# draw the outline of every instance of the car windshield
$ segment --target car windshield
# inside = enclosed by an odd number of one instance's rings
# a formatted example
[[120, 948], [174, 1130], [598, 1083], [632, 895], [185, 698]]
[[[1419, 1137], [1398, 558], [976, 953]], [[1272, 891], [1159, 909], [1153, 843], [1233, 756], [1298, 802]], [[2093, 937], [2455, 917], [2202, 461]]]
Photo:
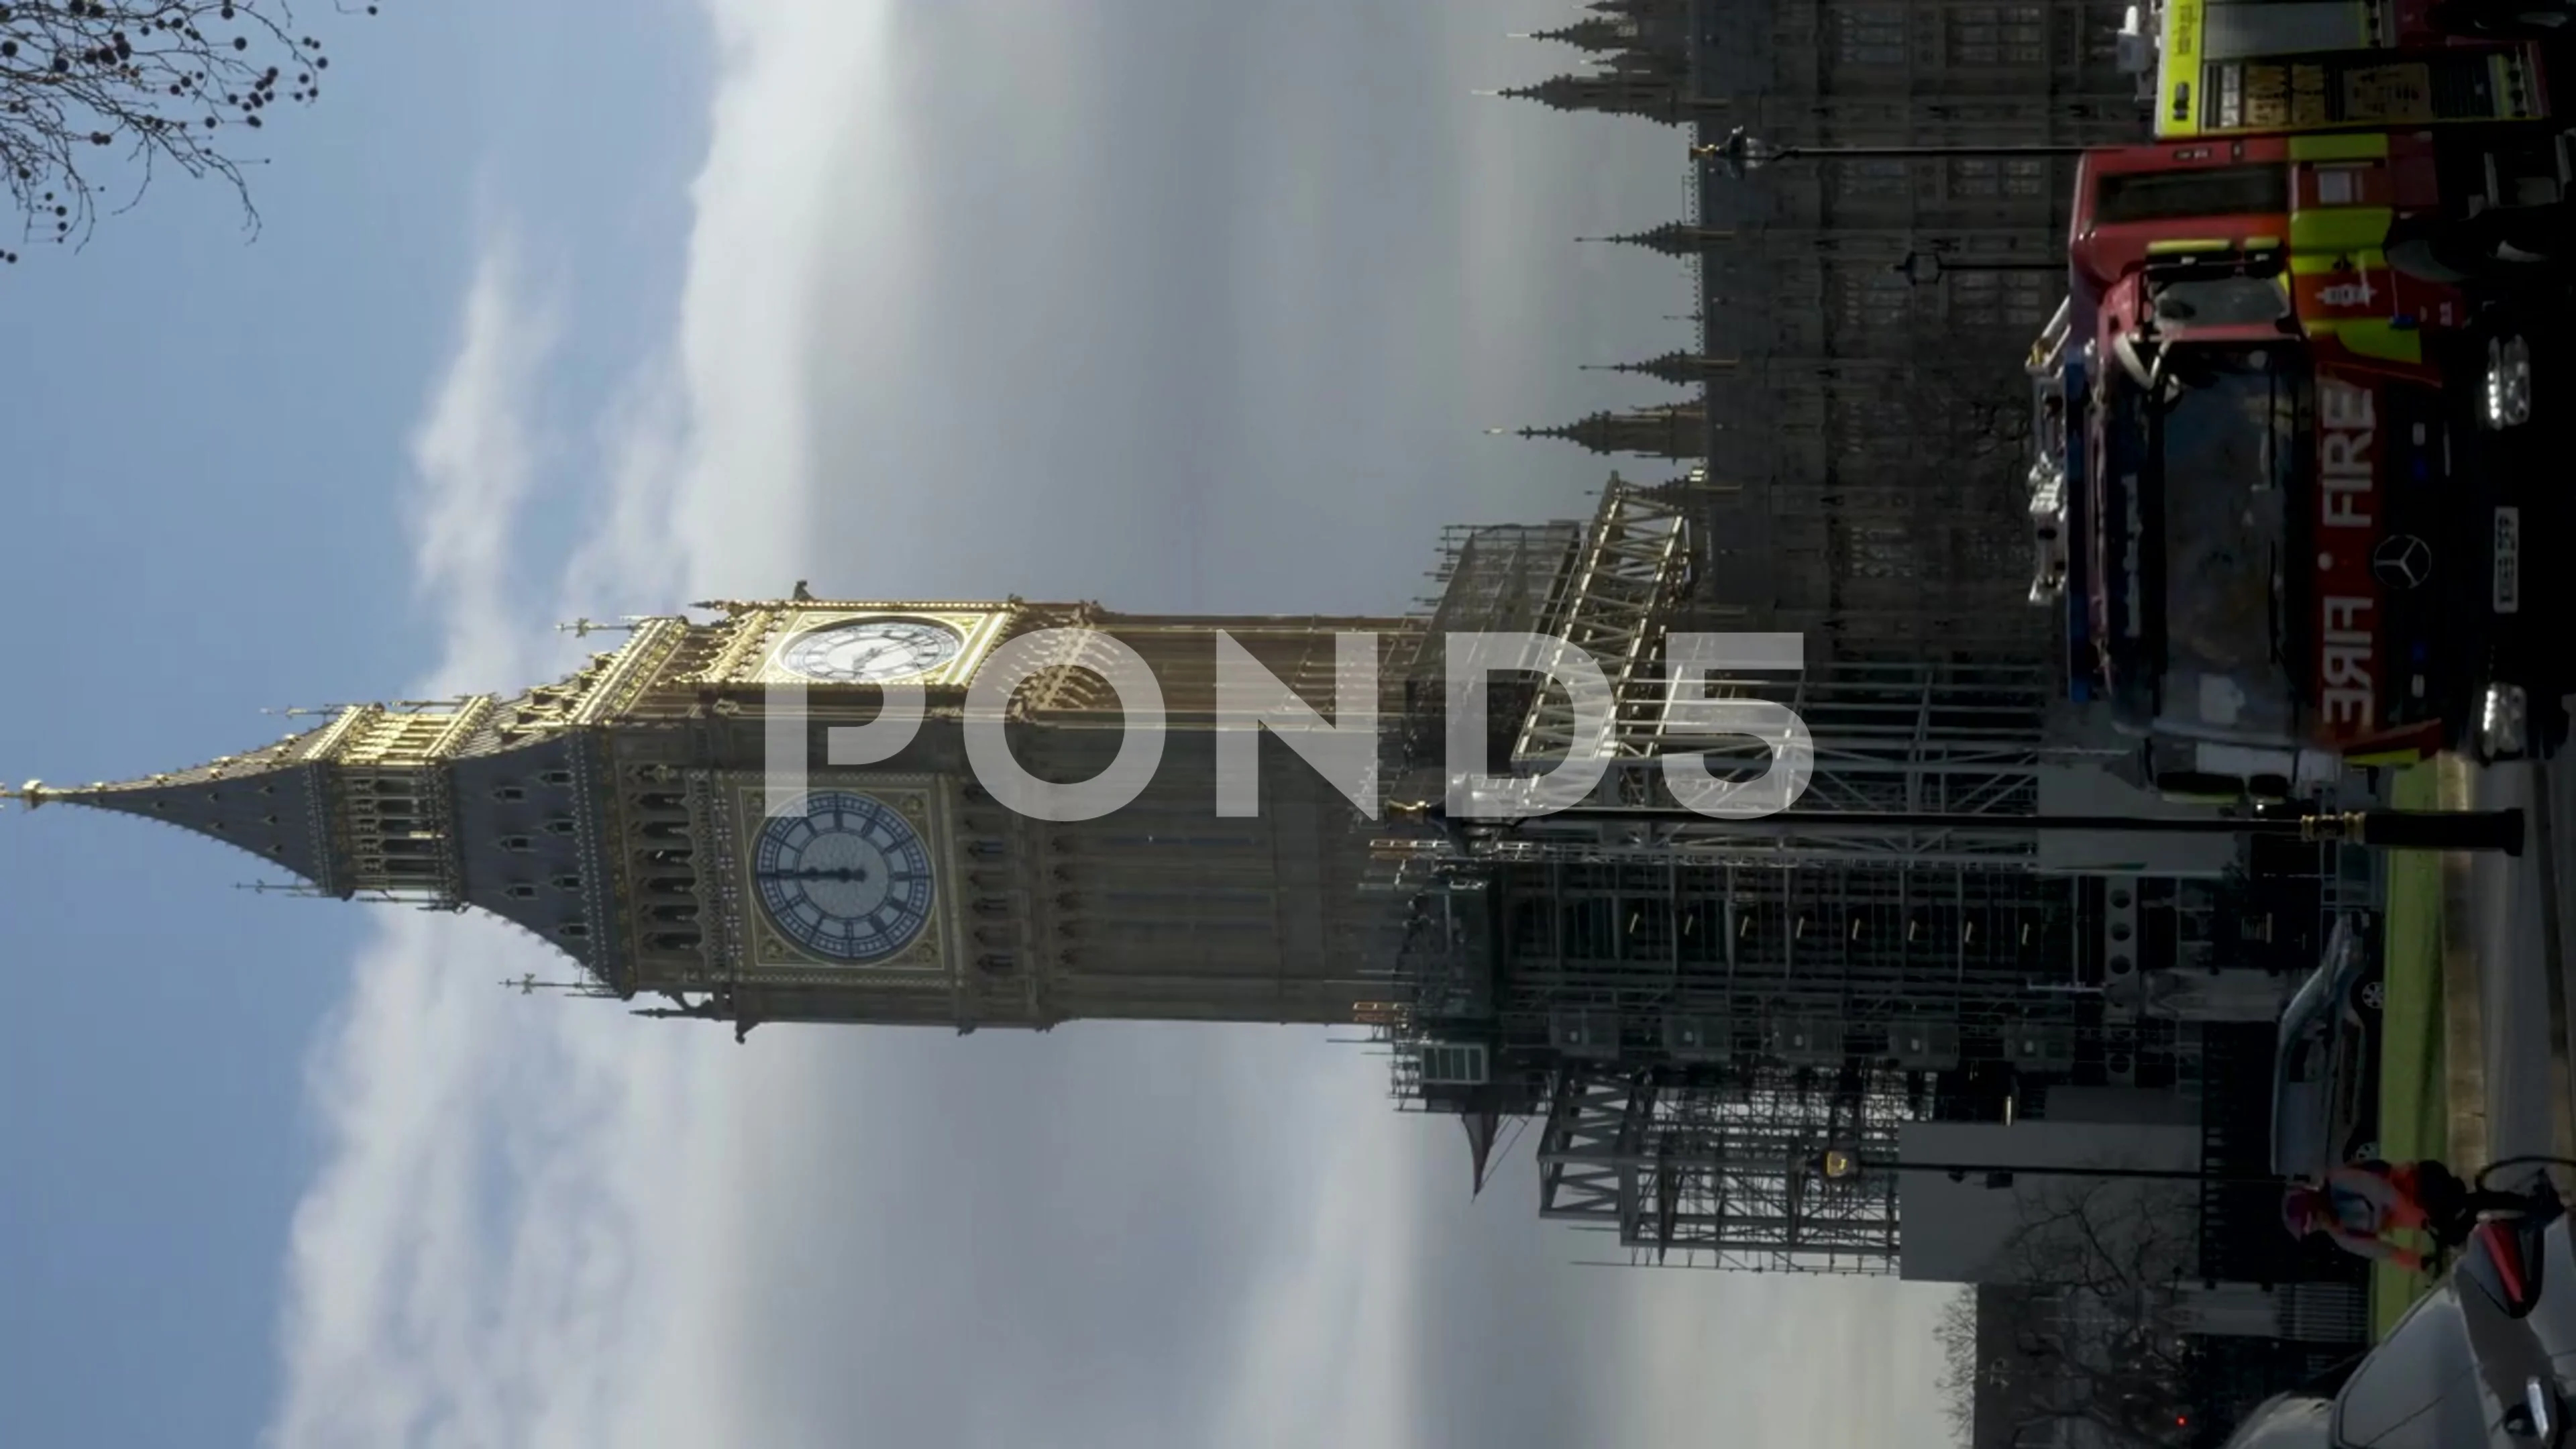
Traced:
[[2295, 729], [2297, 705], [2292, 628], [2290, 496], [2302, 444], [2301, 389], [2287, 349], [2185, 345], [2168, 347], [2159, 361], [2163, 383], [2154, 401], [2138, 409], [2145, 434], [2144, 511], [2162, 522], [2147, 582], [2162, 592], [2149, 614], [2161, 621], [2162, 677], [2159, 719], [2180, 732], [2219, 738], [2277, 739]]
[[2225, 1449], [2330, 1449], [2330, 1400], [2309, 1395], [2283, 1395], [2263, 1404], [2250, 1414], [2226, 1443]]
[[2449, 1445], [2486, 1443], [2484, 1408], [2455, 1285], [2446, 1285], [2418, 1304], [2362, 1362], [2339, 1394], [2335, 1412], [2336, 1439], [2357, 1449], [2442, 1449]]

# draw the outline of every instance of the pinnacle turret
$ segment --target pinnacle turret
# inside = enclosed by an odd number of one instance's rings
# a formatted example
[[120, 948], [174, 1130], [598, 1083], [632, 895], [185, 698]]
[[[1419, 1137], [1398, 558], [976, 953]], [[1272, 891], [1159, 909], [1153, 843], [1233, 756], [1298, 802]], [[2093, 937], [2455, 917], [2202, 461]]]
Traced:
[[1703, 406], [1693, 402], [1624, 412], [1597, 412], [1566, 426], [1518, 429], [1520, 437], [1562, 439], [1601, 454], [1627, 453], [1672, 459], [1692, 459], [1706, 456], [1706, 421]]
[[1587, 51], [1606, 51], [1620, 49], [1634, 44], [1638, 29], [1634, 21], [1613, 19], [1605, 15], [1588, 18], [1559, 28], [1519, 34], [1517, 38], [1565, 43]]
[[1687, 77], [1657, 61], [1642, 61], [1638, 64], [1591, 75], [1559, 75], [1529, 86], [1509, 88], [1495, 93], [1508, 98], [1536, 100], [1552, 109], [1634, 115], [1671, 124], [1681, 124], [1706, 109], [1723, 108], [1724, 102], [1691, 96]]
[[1674, 351], [1646, 361], [1602, 365], [1586, 365], [1586, 370], [1602, 370], [1651, 376], [1678, 386], [1694, 386], [1731, 371], [1738, 365], [1738, 360], [1680, 351]]
[[1686, 222], [1668, 222], [1641, 232], [1580, 238], [1584, 241], [1600, 241], [1641, 246], [1675, 257], [1713, 252], [1723, 244], [1735, 241], [1738, 233], [1730, 228], [1714, 228]]

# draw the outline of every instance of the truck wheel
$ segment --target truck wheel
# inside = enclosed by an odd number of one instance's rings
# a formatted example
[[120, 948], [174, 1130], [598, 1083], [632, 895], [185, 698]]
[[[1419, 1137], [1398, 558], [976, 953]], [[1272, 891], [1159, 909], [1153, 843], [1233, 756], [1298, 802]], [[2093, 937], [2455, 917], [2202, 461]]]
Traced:
[[2473, 275], [2453, 267], [2446, 248], [2438, 247], [2435, 235], [2418, 233], [2391, 239], [2383, 252], [2391, 270], [2421, 280], [2446, 285], [2457, 286], [2473, 281]]
[[2425, 280], [2452, 285], [2486, 282], [2518, 286], [2552, 278], [2557, 272], [2557, 258], [2569, 251], [2569, 222], [2562, 206], [2498, 208], [2479, 215], [2406, 229], [2391, 238], [2383, 252], [2393, 270]]
[[2557, 759], [2564, 749], [2569, 739], [2570, 717], [2564, 699], [2549, 697], [2534, 705], [2530, 739], [2531, 753], [2541, 759]]

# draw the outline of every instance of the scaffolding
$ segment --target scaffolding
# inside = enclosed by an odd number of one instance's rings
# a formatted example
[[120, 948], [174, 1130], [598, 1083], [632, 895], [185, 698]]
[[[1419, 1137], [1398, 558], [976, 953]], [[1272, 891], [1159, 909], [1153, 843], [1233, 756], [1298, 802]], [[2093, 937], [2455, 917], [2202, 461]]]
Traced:
[[[2079, 883], [2073, 876], [1844, 865], [1791, 869], [1708, 866], [1677, 860], [1617, 865], [1536, 864], [1506, 867], [1484, 891], [1500, 942], [1492, 1016], [1505, 1040], [1547, 1041], [1553, 1020], [1568, 1010], [1595, 1012], [1619, 1022], [1616, 1046], [1625, 1055], [1674, 1051], [1665, 1020], [1676, 1014], [1736, 1024], [1729, 1046], [1767, 1051], [1767, 1038], [1742, 1035], [1784, 1020], [1835, 1023], [1836, 1043], [1806, 1065], [1841, 1060], [1846, 1050], [1886, 1051], [1892, 1022], [1936, 1020], [1973, 1037], [1994, 1037], [2003, 1022], [2033, 1011], [2032, 986], [2068, 984], [2091, 945], [2077, 933]], [[1946, 1070], [1957, 1059], [1913, 1061], [1917, 1069]]]
[[[1819, 660], [1816, 667], [1724, 670], [1698, 680], [1679, 680], [1665, 650], [1668, 633], [1689, 623], [1693, 531], [1687, 514], [1666, 491], [1637, 489], [1614, 478], [1579, 541], [1567, 548], [1544, 621], [1554, 636], [1581, 647], [1600, 664], [1614, 708], [1598, 738], [1585, 738], [1569, 692], [1532, 689], [1511, 741], [1514, 772], [1535, 774], [1581, 752], [1612, 759], [1595, 798], [1606, 803], [1665, 803], [1664, 756], [1696, 752], [1715, 775], [1742, 779], [1770, 769], [1774, 740], [1680, 738], [1667, 708], [1681, 684], [1713, 698], [1769, 701], [1794, 711], [1813, 740], [1814, 770], [1800, 808], [1854, 813], [1931, 812], [2010, 819], [2034, 816], [2053, 676], [2044, 664]], [[1519, 859], [1600, 860], [1680, 855], [1741, 864], [1876, 861], [2012, 870], [2034, 862], [2034, 837], [1866, 826], [1846, 832], [1806, 832], [1796, 841], [1749, 841], [1741, 828], [1714, 820], [1650, 830], [1628, 823], [1589, 826], [1543, 823], [1503, 850]]]
[[1900, 1223], [1892, 1174], [1828, 1181], [1809, 1167], [1829, 1147], [1874, 1160], [1894, 1157], [1897, 1127], [1908, 1116], [1901, 1085], [1879, 1076], [1848, 1073], [1836, 1078], [1765, 1069], [1723, 1085], [1665, 1083], [1650, 1074], [1564, 1073], [1555, 1086], [1538, 1148], [1543, 1218], [1611, 1230], [1636, 1262], [1739, 1270], [1887, 1274], [1896, 1270]]
[[[1867, 658], [1826, 643], [1774, 668], [1729, 668], [1689, 682], [1705, 698], [1771, 701], [1794, 710], [1813, 740], [1813, 772], [1797, 807], [1827, 813], [1973, 816], [2004, 829], [1800, 828], [1793, 838], [1721, 820], [1533, 820], [1470, 858], [1439, 840], [1378, 840], [1379, 887], [1411, 897], [1411, 916], [1370, 1024], [1393, 1052], [1397, 1096], [1475, 1116], [1543, 1116], [1539, 1152], [1545, 1217], [1614, 1225], [1624, 1246], [1659, 1262], [1780, 1271], [1890, 1272], [1898, 1232], [1890, 1184], [1814, 1179], [1801, 1165], [1827, 1146], [1886, 1156], [1925, 1079], [1991, 1061], [2047, 1076], [2072, 1068], [2085, 998], [2067, 990], [2093, 941], [2078, 929], [2080, 882], [2038, 870], [2037, 832], [2013, 828], [2037, 816], [2054, 673], [2028, 657]], [[1702, 562], [1688, 490], [1635, 488], [1613, 478], [1588, 524], [1451, 530], [1406, 675], [1406, 717], [1393, 762], [1428, 795], [1447, 792], [1445, 637], [1465, 631], [1545, 634], [1577, 645], [1600, 665], [1614, 708], [1596, 735], [1565, 693], [1495, 681], [1489, 746], [1506, 773], [1528, 776], [1595, 750], [1611, 759], [1594, 801], [1669, 804], [1665, 758], [1693, 751], [1717, 778], [1750, 778], [1770, 769], [1775, 741], [1685, 734], [1669, 722], [1678, 680], [1666, 646], [1672, 632], [1707, 628], [1695, 601]]]

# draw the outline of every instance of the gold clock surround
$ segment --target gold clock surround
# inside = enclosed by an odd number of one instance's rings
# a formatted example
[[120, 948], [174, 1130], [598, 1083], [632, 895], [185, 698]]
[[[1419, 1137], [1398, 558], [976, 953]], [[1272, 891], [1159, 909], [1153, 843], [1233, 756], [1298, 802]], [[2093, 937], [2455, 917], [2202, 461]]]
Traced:
[[814, 680], [786, 665], [786, 658], [799, 640], [813, 633], [853, 624], [882, 622], [931, 624], [954, 633], [960, 642], [957, 652], [934, 670], [889, 681], [935, 688], [961, 687], [970, 680], [1007, 628], [1009, 611], [986, 606], [925, 607], [888, 604], [813, 607], [780, 612], [770, 628], [755, 679], [763, 684], [803, 684], [810, 688], [830, 688], [831, 682]]

